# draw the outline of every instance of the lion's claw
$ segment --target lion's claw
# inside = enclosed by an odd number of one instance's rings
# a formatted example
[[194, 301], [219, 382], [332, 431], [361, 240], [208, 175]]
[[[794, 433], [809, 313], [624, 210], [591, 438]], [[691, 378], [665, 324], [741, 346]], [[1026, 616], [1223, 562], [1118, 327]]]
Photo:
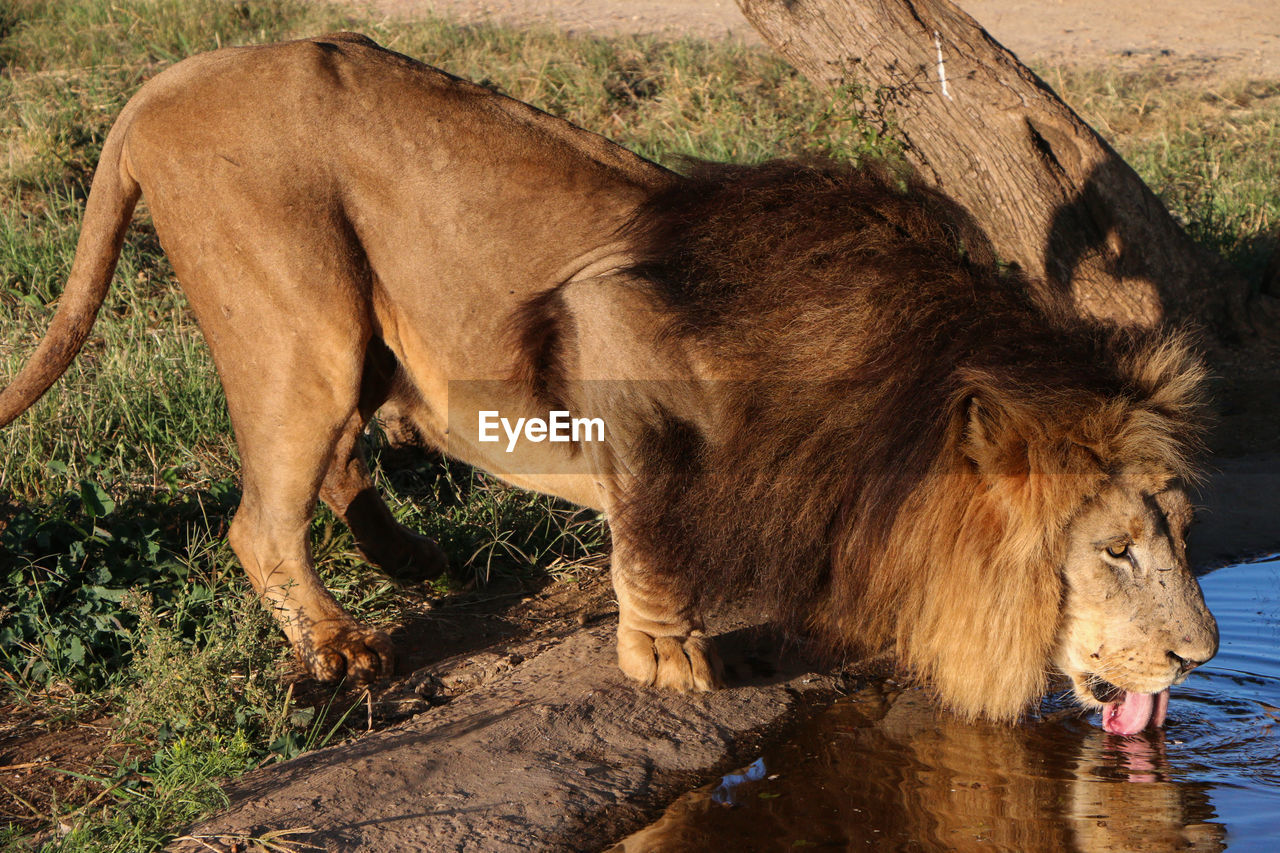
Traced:
[[619, 666], [627, 676], [644, 684], [683, 692], [715, 690], [723, 686], [722, 664], [712, 642], [700, 632], [695, 631], [684, 637], [674, 636], [653, 637], [641, 631], [620, 629], [618, 633], [618, 648]]
[[351, 626], [338, 631], [324, 641], [314, 644], [308, 643], [308, 648], [303, 654], [304, 662], [312, 676], [321, 682], [335, 682], [345, 678], [357, 684], [368, 684], [391, 675], [394, 668], [394, 646], [386, 633], [359, 626]]

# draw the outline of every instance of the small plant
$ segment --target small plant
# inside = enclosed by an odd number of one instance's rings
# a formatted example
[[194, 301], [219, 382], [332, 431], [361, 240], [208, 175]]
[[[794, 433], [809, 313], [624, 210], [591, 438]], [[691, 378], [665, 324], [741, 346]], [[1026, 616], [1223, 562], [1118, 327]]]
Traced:
[[147, 593], [164, 602], [180, 601], [190, 621], [208, 620], [218, 570], [201, 568], [204, 558], [217, 555], [188, 538], [193, 525], [204, 524], [211, 503], [216, 513], [228, 510], [229, 484], [202, 494], [171, 493], [162, 500], [131, 500], [121, 506], [101, 483], [87, 478], [76, 488], [43, 505], [24, 507], [12, 513], [0, 534], [0, 564], [6, 567], [0, 576], [6, 607], [0, 626], [0, 660], [12, 686], [30, 691], [60, 681], [86, 691], [112, 683], [115, 672], [127, 664], [135, 616], [122, 606], [128, 596]]

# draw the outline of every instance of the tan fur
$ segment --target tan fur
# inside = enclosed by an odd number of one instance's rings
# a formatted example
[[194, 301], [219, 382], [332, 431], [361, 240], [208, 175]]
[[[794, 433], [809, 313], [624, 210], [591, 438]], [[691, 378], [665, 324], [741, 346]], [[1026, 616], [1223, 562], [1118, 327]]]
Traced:
[[[1080, 537], [1121, 519], [1153, 554], [1180, 554], [1181, 540], [1139, 511], [1187, 476], [1200, 373], [1183, 342], [1163, 335], [1128, 336], [1078, 324], [1055, 306], [1030, 304], [1026, 280], [998, 270], [987, 238], [959, 207], [905, 175], [826, 164], [697, 167], [681, 178], [553, 117], [377, 47], [345, 33], [275, 46], [226, 50], [186, 60], [145, 85], [111, 130], [91, 193], [75, 267], [50, 330], [31, 361], [0, 397], [0, 423], [16, 417], [55, 381], [79, 349], [105, 292], [134, 203], [142, 196], [218, 364], [244, 465], [244, 493], [229, 538], [255, 586], [317, 678], [373, 678], [391, 671], [390, 641], [350, 619], [316, 577], [305, 532], [317, 497], [345, 518], [368, 557], [392, 574], [414, 578], [444, 569], [437, 546], [397, 525], [374, 491], [357, 446], [364, 425], [383, 405], [407, 419], [430, 445], [515, 483], [602, 510], [612, 525], [620, 668], [634, 679], [676, 689], [713, 689], [722, 677], [701, 616], [717, 599], [747, 593], [839, 654], [889, 650], [960, 712], [1010, 719], [1043, 690], [1054, 663], [1086, 685], [1081, 659], [1132, 652], [1117, 619], [1134, 619], [1154, 650], [1205, 649], [1209, 618], [1182, 560], [1166, 601], [1157, 590], [1127, 586], [1128, 616], [1101, 607], [1108, 585]], [[509, 418], [545, 416], [554, 408], [606, 421], [606, 442], [522, 443], [514, 454], [480, 439], [480, 411], [497, 410]], [[1155, 687], [1158, 660], [1132, 678]]]

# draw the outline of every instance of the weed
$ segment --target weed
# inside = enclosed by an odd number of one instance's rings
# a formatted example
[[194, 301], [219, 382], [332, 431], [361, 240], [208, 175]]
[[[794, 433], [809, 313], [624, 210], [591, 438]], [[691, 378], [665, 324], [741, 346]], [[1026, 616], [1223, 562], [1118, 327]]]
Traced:
[[192, 532], [206, 524], [211, 503], [216, 514], [228, 511], [231, 491], [227, 483], [206, 493], [172, 493], [164, 500], [131, 498], [121, 506], [100, 483], [86, 478], [77, 489], [50, 501], [15, 511], [0, 536], [7, 618], [0, 625], [0, 662], [9, 675], [10, 684], [28, 691], [55, 681], [71, 685], [78, 691], [104, 687], [127, 660], [136, 621], [122, 605], [127, 595], [148, 592], [167, 602], [180, 601], [191, 621], [213, 620], [213, 591], [208, 575], [195, 568], [207, 554]]

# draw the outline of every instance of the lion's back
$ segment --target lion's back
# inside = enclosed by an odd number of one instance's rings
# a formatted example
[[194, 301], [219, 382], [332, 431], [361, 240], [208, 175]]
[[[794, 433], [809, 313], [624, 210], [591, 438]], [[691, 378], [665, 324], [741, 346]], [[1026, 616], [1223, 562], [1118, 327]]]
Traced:
[[340, 162], [344, 168], [360, 164], [386, 164], [402, 176], [414, 169], [438, 170], [463, 150], [476, 161], [520, 158], [526, 170], [568, 175], [575, 170], [622, 186], [649, 187], [663, 183], [665, 171], [603, 138], [525, 104], [382, 47], [358, 33], [339, 33], [277, 44], [228, 48], [187, 58], [154, 77], [134, 97], [120, 120], [128, 124], [129, 154], [135, 162], [217, 155], [236, 160], [227, 147], [239, 149], [251, 162], [283, 162], [282, 172], [315, 171], [312, 164]]

